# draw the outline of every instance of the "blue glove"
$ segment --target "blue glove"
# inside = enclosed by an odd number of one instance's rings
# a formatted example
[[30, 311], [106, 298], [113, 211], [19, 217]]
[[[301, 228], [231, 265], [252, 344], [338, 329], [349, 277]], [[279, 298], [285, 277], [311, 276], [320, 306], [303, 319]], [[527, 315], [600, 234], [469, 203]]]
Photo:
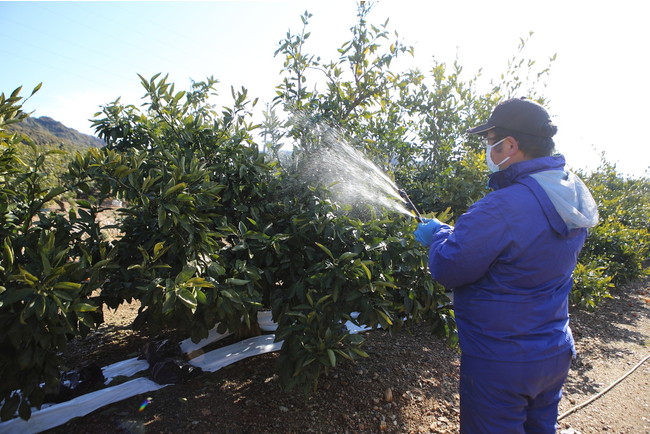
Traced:
[[443, 223], [436, 219], [422, 218], [422, 222], [418, 224], [417, 228], [414, 232], [415, 239], [421, 244], [425, 247], [429, 247], [432, 243], [434, 234], [439, 230]]

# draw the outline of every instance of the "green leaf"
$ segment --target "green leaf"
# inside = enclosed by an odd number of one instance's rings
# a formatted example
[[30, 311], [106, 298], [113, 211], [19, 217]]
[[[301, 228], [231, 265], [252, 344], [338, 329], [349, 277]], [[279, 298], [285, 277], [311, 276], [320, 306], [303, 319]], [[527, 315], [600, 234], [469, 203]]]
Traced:
[[366, 358], [370, 356], [364, 351], [357, 347], [352, 347], [351, 350], [360, 356]]
[[69, 290], [78, 290], [81, 288], [81, 284], [73, 282], [58, 282], [52, 286], [54, 289]]
[[95, 325], [92, 316], [86, 313], [87, 312], [81, 312], [81, 311], [77, 313], [77, 317], [80, 322], [86, 326], [92, 329]]
[[336, 357], [334, 351], [330, 350], [332, 349], [327, 349], [327, 354], [329, 358], [329, 361], [332, 367], [335, 367], [336, 365]]
[[158, 227], [162, 229], [165, 225], [166, 219], [167, 217], [165, 208], [163, 206], [159, 206], [157, 211], [157, 215]]
[[10, 289], [3, 292], [0, 296], [0, 306], [8, 306], [18, 301], [25, 300], [34, 293], [34, 289], [30, 288], [22, 288], [20, 289]]
[[182, 182], [171, 187], [166, 190], [163, 195], [163, 199], [174, 193], [178, 191], [187, 187], [187, 183]]
[[[76, 295], [74, 294], [70, 294], [69, 292], [65, 292], [60, 290], [54, 289], [52, 292], [55, 296], [59, 298], [69, 302], [73, 301]], [[59, 306], [64, 310], [66, 309], [62, 306]], [[57, 304], [61, 302], [59, 300], [59, 302]]]
[[110, 264], [114, 260], [110, 259], [104, 259], [97, 262], [93, 265], [93, 268], [101, 268], [106, 266]]
[[42, 82], [40, 83], [36, 86], [35, 86], [30, 95], [30, 97], [36, 93], [38, 91], [39, 91], [42, 86], [43, 83]]
[[60, 195], [61, 193], [65, 191], [65, 187], [55, 187], [49, 191], [43, 199], [43, 202], [47, 202], [56, 196]]
[[185, 282], [187, 286], [209, 288], [215, 286], [210, 282], [206, 281], [204, 278], [200, 277], [193, 277]]
[[14, 263], [14, 252], [10, 241], [8, 237], [3, 240], [3, 243], [5, 258], [10, 266]]
[[193, 311], [197, 308], [197, 301], [193, 294], [187, 288], [182, 288], [176, 292], [177, 296], [181, 301], [184, 305]]
[[42, 319], [45, 313], [46, 308], [46, 304], [45, 297], [41, 296], [42, 295], [37, 295], [35, 299], [34, 310], [37, 317], [40, 321]]
[[[22, 89], [22, 85], [21, 85], [13, 91], [10, 97], [10, 99], [14, 99], [19, 97], [18, 96], [20, 93]], [[22, 97], [18, 98], [21, 99], [22, 99]], [[40, 83], [39, 86], [40, 88]], [[4, 96], [3, 97], [4, 99]]]
[[207, 297], [203, 291], [198, 290], [196, 294], [196, 299], [198, 304], [206, 305], [208, 302]]
[[174, 99], [177, 103], [184, 95], [185, 97], [186, 91], [180, 91], [174, 96]]
[[242, 286], [247, 284], [250, 283], [250, 280], [245, 279], [229, 278], [227, 280], [226, 278], [226, 283], [229, 284], [237, 286]]
[[330, 258], [334, 260], [334, 256], [333, 256], [331, 251], [328, 248], [321, 244], [317, 242], [315, 244], [325, 252]]
[[51, 272], [51, 265], [49, 260], [45, 252], [41, 251], [41, 261], [43, 269], [43, 274], [48, 276]]
[[168, 292], [163, 303], [162, 309], [162, 313], [164, 314], [168, 314], [174, 310], [174, 307], [176, 299], [176, 294], [173, 292]]
[[209, 271], [212, 273], [216, 274], [217, 276], [221, 276], [226, 273], [226, 271], [224, 267], [220, 264], [216, 262], [212, 262], [208, 267]]
[[343, 262], [353, 258], [357, 256], [358, 255], [357, 253], [349, 252], [344, 252], [339, 258], [339, 262]]
[[128, 167], [124, 165], [120, 165], [115, 169], [114, 173], [116, 177], [121, 178], [122, 178], [133, 172], [136, 169], [131, 169]]
[[388, 325], [393, 325], [393, 323], [390, 318], [386, 315], [386, 313], [379, 309], [375, 309], [375, 310], [384, 320]]
[[352, 357], [348, 354], [341, 350], [338, 349], [334, 351], [338, 354], [346, 359], [351, 360], [352, 360]]
[[83, 208], [90, 209], [92, 206], [90, 202], [88, 200], [78, 199], [76, 202], [78, 206]]
[[87, 303], [76, 303], [70, 307], [70, 310], [77, 312], [91, 312], [95, 311], [99, 308], [98, 307]]
[[322, 303], [328, 299], [332, 297], [332, 294], [328, 294], [322, 297], [317, 301], [316, 306], [320, 305]]
[[196, 268], [192, 266], [188, 266], [186, 265], [180, 273], [176, 276], [175, 281], [176, 285], [186, 282], [193, 277], [196, 272]]
[[366, 266], [364, 262], [359, 263], [365, 272], [367, 279], [370, 280], [372, 276], [370, 271], [367, 266]]
[[[37, 283], [40, 279], [38, 278], [23, 268], [19, 266], [19, 276], [22, 278], [22, 282], [26, 283], [31, 284]], [[13, 276], [14, 279], [18, 276]]]

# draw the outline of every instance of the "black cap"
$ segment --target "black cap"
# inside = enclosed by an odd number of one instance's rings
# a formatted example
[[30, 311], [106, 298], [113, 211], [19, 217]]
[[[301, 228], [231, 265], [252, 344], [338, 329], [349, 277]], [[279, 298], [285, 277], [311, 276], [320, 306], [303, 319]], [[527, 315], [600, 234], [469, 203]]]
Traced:
[[557, 131], [557, 127], [553, 124], [547, 111], [540, 104], [522, 97], [504, 101], [497, 105], [486, 123], [467, 130], [468, 134], [478, 134], [486, 132], [491, 129], [498, 127], [522, 133], [540, 137], [553, 137]]

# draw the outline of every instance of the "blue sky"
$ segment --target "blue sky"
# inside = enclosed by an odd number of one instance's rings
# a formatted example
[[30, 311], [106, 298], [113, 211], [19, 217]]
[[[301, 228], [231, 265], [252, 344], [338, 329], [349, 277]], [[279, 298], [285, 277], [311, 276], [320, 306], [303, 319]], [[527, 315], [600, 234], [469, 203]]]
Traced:
[[[24, 107], [35, 111], [34, 116], [49, 116], [81, 132], [92, 133], [89, 120], [102, 105], [121, 97], [123, 102], [138, 105], [143, 92], [136, 73], [149, 77], [158, 72], [168, 73], [178, 90], [189, 88], [190, 79], [201, 80], [210, 75], [220, 80], [220, 94], [229, 95], [230, 86], [249, 88], [249, 95], [269, 102], [279, 81], [282, 59], [272, 56], [288, 29], [298, 33], [302, 25], [299, 17], [306, 9], [311, 13], [309, 50], [327, 59], [336, 59], [336, 49], [349, 38], [349, 29], [356, 21], [355, 1], [300, 1], [130, 2], [0, 2], [0, 91], [6, 94], [23, 84], [25, 96], [40, 81], [44, 86]], [[549, 0], [540, 4], [506, 0], [408, 1], [378, 1], [369, 18], [376, 25], [390, 18], [389, 29], [398, 31], [401, 40], [415, 47], [415, 56], [410, 65], [429, 70], [432, 57], [451, 63], [457, 56], [469, 78], [481, 68], [484, 79], [497, 78], [516, 51], [521, 38], [533, 31], [525, 55], [545, 65], [554, 53], [558, 55], [544, 94], [551, 100], [549, 110], [559, 126], [556, 144], [574, 168], [595, 168], [601, 151], [624, 173], [649, 176], [650, 153], [646, 125], [649, 112], [650, 88], [646, 58], [650, 32], [643, 2], [628, 0], [614, 2]]]

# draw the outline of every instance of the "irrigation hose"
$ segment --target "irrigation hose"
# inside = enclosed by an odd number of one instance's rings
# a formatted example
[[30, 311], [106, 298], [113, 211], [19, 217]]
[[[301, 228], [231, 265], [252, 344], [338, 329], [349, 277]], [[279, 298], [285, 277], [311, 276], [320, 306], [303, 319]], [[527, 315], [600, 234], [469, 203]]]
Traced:
[[586, 406], [594, 401], [606, 393], [623, 380], [631, 374], [650, 358], [650, 355], [647, 355], [635, 366], [621, 377], [615, 381], [609, 386], [605, 389], [586, 401], [572, 408], [561, 415], [557, 419], [558, 422], [569, 415], [578, 410]]

